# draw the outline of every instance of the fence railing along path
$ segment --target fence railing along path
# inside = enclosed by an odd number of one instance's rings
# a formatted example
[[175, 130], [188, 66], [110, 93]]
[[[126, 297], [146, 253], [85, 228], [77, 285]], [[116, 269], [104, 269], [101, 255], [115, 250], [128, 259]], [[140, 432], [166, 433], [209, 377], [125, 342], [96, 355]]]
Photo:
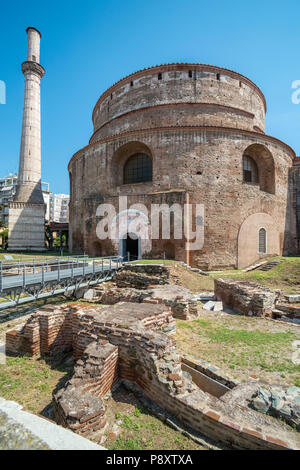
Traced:
[[7, 262], [0, 261], [0, 297], [8, 301], [0, 302], [0, 309], [27, 302], [37, 299], [70, 291], [76, 291], [79, 287], [83, 287], [96, 284], [112, 278], [115, 271], [120, 268], [122, 262], [122, 258], [115, 256], [100, 258], [90, 258], [86, 256], [50, 259], [43, 260], [38, 258], [23, 260], [14, 260]]

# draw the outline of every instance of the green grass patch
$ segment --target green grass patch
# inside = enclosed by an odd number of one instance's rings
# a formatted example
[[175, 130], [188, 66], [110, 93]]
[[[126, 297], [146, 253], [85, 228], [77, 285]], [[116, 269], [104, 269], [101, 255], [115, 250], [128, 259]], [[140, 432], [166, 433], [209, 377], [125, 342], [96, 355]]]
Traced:
[[280, 289], [289, 294], [300, 292], [300, 257], [273, 257], [268, 260], [273, 260], [275, 259], [281, 262], [268, 271], [255, 270], [246, 273], [239, 270], [224, 271], [210, 274], [211, 278], [216, 278], [220, 277], [223, 278], [227, 277], [236, 280], [245, 280], [262, 284], [272, 289]]
[[[180, 450], [189, 449], [203, 449], [202, 447], [158, 419], [152, 415], [150, 411], [140, 406], [131, 406], [131, 411], [126, 413], [119, 411], [115, 413], [115, 419], [122, 421], [121, 428], [121, 433], [113, 439], [108, 439], [105, 443], [105, 447], [111, 450], [138, 450], [163, 449], [167, 450], [174, 449]], [[114, 405], [122, 409], [122, 404], [118, 400]], [[109, 431], [107, 435], [109, 436]]]
[[0, 364], [0, 396], [8, 400], [13, 400], [21, 404], [24, 408], [37, 413], [41, 413], [44, 407], [48, 405], [52, 400], [52, 392], [60, 379], [71, 371], [71, 368], [67, 366], [61, 366], [60, 370], [53, 367], [43, 359], [32, 358], [25, 355], [21, 357], [6, 357], [6, 364]]
[[300, 339], [300, 332], [298, 328], [274, 323], [260, 318], [228, 315], [214, 315], [214, 320], [205, 319], [207, 314], [201, 313], [205, 317], [186, 322], [177, 320], [177, 344], [180, 350], [195, 357], [199, 357], [220, 367], [225, 371], [234, 371], [235, 377], [244, 380], [248, 380], [249, 374], [258, 376], [267, 381], [273, 383], [293, 384], [299, 386], [300, 378], [300, 365], [294, 364], [291, 359], [293, 351], [293, 341]]
[[291, 332], [279, 333], [268, 333], [257, 330], [250, 331], [248, 330], [239, 330], [231, 329], [224, 327], [219, 327], [207, 332], [207, 336], [213, 341], [219, 343], [244, 344], [251, 347], [271, 345], [288, 345], [291, 340], [295, 338], [295, 334]]

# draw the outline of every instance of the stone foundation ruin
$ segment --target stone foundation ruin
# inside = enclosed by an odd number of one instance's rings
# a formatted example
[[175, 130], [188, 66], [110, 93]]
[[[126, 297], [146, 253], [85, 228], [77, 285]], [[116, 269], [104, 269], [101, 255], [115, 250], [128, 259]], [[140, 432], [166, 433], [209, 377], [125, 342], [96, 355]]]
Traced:
[[[219, 381], [218, 371], [211, 370], [209, 375], [204, 364], [193, 365], [193, 360], [181, 360], [172, 337], [176, 326], [170, 307], [163, 304], [142, 302], [138, 303], [120, 302], [111, 306], [97, 306], [73, 304], [62, 306], [49, 306], [39, 309], [20, 329], [8, 332], [6, 338], [7, 353], [26, 353], [38, 355], [56, 353], [60, 351], [71, 350], [76, 361], [73, 377], [59, 390], [53, 394], [54, 408], [57, 422], [80, 434], [87, 435], [92, 431], [103, 428], [107, 420], [103, 399], [110, 389], [122, 383], [145, 397], [149, 402], [154, 403], [163, 409], [186, 427], [228, 447], [242, 449], [300, 449], [300, 436], [288, 426], [272, 417], [249, 408], [243, 399], [245, 384], [239, 385], [229, 380]], [[203, 376], [210, 387], [209, 391], [204, 385]], [[252, 388], [258, 387], [259, 383], [251, 384]], [[215, 381], [219, 386], [214, 386]]]
[[190, 318], [195, 318], [198, 316], [197, 301], [197, 296], [187, 289], [179, 285], [169, 284], [170, 276], [170, 271], [168, 267], [163, 265], [141, 264], [128, 265], [118, 270], [114, 278], [113, 283], [103, 284], [88, 290], [84, 296], [85, 300], [108, 305], [112, 305], [121, 302], [129, 302], [138, 303], [145, 302], [155, 304], [163, 304], [171, 308], [172, 313], [175, 318], [186, 320]]
[[234, 281], [230, 279], [215, 279], [215, 296], [222, 301], [224, 305], [232, 308], [243, 314], [251, 316], [272, 316], [272, 311], [275, 307], [275, 303], [277, 296], [279, 295], [269, 289], [258, 284], [246, 282], [247, 281]]
[[[215, 289], [215, 297], [222, 302], [224, 306], [232, 309], [239, 313], [249, 316], [267, 317], [299, 323], [300, 315], [300, 306], [296, 304], [298, 296], [283, 296], [280, 291], [273, 291], [261, 285], [252, 282], [242, 281], [235, 281], [231, 279], [223, 279], [219, 278], [214, 281]], [[295, 304], [291, 303], [293, 300]]]

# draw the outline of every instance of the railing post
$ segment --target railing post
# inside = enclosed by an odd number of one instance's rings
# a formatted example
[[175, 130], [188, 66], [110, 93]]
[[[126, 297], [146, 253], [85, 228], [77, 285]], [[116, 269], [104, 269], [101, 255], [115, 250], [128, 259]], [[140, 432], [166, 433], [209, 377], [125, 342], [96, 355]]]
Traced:
[[58, 259], [58, 281], [60, 281], [60, 262]]
[[110, 257], [109, 269], [111, 272], [111, 268], [112, 264], [111, 261], [112, 261]]
[[42, 284], [44, 285], [45, 278], [44, 275], [44, 267], [45, 267], [43, 263], [42, 265]]
[[72, 262], [71, 267], [71, 277], [73, 278], [74, 277], [74, 273], [73, 260], [72, 260], [71, 264]]
[[102, 274], [104, 271], [104, 261], [102, 257]]
[[83, 277], [85, 274], [85, 257], [83, 260]]
[[95, 274], [95, 260], [93, 260], [93, 274]]
[[23, 265], [23, 288], [25, 288], [26, 284], [26, 268], [24, 263]]
[[2, 261], [0, 261], [0, 291], [2, 291], [3, 285], [3, 280], [2, 275], [3, 277]]

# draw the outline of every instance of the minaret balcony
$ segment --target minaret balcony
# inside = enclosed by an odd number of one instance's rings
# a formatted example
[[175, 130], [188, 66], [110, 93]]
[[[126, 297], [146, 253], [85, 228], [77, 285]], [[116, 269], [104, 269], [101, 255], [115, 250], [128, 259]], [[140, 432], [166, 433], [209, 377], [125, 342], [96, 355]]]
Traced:
[[33, 61], [27, 61], [23, 63], [22, 64], [22, 71], [25, 76], [28, 73], [33, 73], [39, 76], [39, 77], [41, 80], [45, 73], [45, 69], [39, 64]]

